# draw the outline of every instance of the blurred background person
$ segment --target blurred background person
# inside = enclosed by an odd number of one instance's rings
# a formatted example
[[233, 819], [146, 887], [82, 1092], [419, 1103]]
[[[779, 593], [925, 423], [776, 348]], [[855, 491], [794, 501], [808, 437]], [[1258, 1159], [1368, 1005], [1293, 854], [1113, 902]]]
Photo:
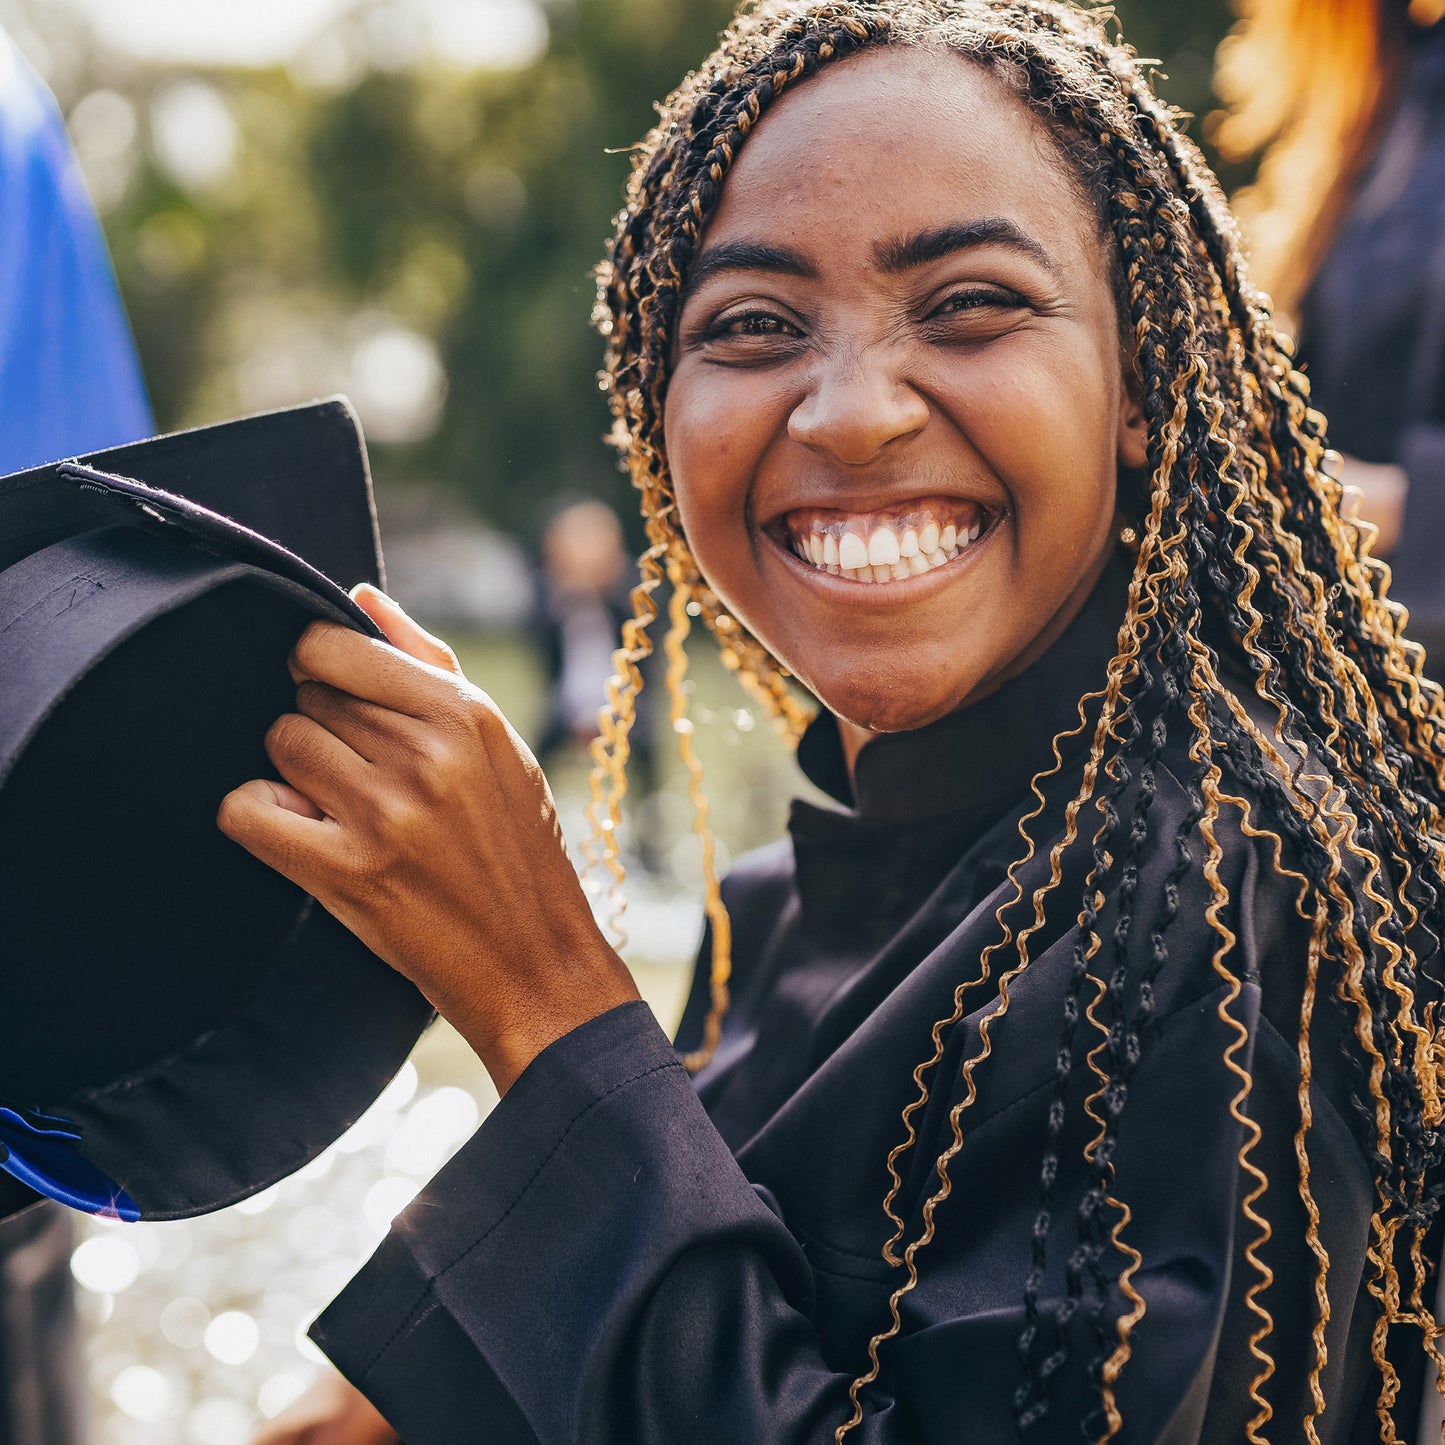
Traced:
[[[54, 100], [6, 35], [0, 29], [0, 474], [151, 435], [151, 420], [140, 368], [100, 229]], [[73, 1240], [70, 1216], [62, 1207], [44, 1203], [0, 1223], [0, 1445], [78, 1445], [87, 1438], [85, 1382], [69, 1263]]]
[[[535, 632], [547, 682], [547, 701], [535, 751], [545, 769], [565, 753], [585, 750], [595, 735], [622, 623], [631, 617], [630, 586], [636, 581], [636, 569], [624, 543], [623, 527], [615, 511], [603, 501], [584, 499], [565, 502], [552, 514], [541, 535]], [[653, 724], [655, 691], [648, 685], [640, 696], [630, 737], [631, 763], [644, 795], [656, 786]], [[649, 685], [652, 680], [654, 653], [641, 668]]]
[[1445, 0], [1250, 0], [1241, 25], [1219, 48], [1217, 85], [1228, 109], [1213, 134], [1223, 155], [1238, 162], [1260, 153], [1258, 179], [1235, 199], [1250, 241], [1256, 277], [1295, 324], [1313, 402], [1328, 418], [1331, 444], [1345, 456], [1340, 479], [1362, 491], [1361, 513], [1380, 530], [1375, 552], [1389, 561], [1394, 578], [1391, 595], [1410, 609], [1409, 634], [1427, 647], [1429, 674], [1445, 679], [1445, 22]]

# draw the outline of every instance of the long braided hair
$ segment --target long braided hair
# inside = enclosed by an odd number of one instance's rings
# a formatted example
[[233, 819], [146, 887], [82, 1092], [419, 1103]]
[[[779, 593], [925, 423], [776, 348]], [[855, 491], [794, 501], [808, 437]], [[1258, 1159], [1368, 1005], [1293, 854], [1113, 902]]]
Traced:
[[[825, 67], [878, 45], [943, 47], [986, 69], [1044, 121], [1093, 205], [1112, 260], [1122, 328], [1136, 352], [1148, 433], [1148, 477], [1135, 505], [1136, 556], [1116, 654], [1072, 731], [1091, 740], [1080, 784], [1048, 853], [1049, 879], [1026, 896], [1019, 872], [1037, 853], [1030, 827], [1045, 814], [1044, 786], [1065, 772], [1058, 738], [1053, 766], [1038, 775], [994, 942], [926, 1041], [889, 1169], [887, 1260], [903, 1270], [837, 1440], [862, 1422], [862, 1393], [880, 1372], [880, 1348], [901, 1329], [900, 1301], [916, 1284], [992, 1040], [1046, 913], [1075, 855], [1086, 872], [1045, 1146], [1018, 1351], [1025, 1375], [1013, 1401], [1021, 1439], [1048, 1411], [1049, 1380], [1069, 1361], [1065, 1334], [1047, 1349], [1038, 1307], [1055, 1207], [1068, 1073], [1080, 1047], [1092, 1072], [1085, 1185], [1062, 1307], [1092, 1323], [1098, 1353], [1086, 1366], [1098, 1405], [1086, 1433], [1108, 1441], [1122, 1428], [1115, 1390], [1146, 1305], [1133, 1280], [1144, 1261], [1129, 1241], [1130, 1209], [1113, 1191], [1115, 1146], [1187, 873], [1203, 876], [1238, 1135], [1255, 1412], [1246, 1437], [1260, 1445], [1270, 1418], [1269, 1224], [1260, 1206], [1270, 1182], [1252, 1157], [1261, 1132], [1249, 1113], [1248, 1033], [1235, 1008], [1243, 983], [1231, 969], [1238, 917], [1221, 871], [1224, 816], [1270, 850], [1311, 936], [1298, 1034], [1300, 1123], [1293, 1142], [1318, 1301], [1304, 1437], [1318, 1442], [1330, 1270], [1310, 1182], [1312, 1025], [1320, 997], [1341, 1011], [1376, 1188], [1368, 1251], [1382, 1440], [1397, 1441], [1395, 1333], [1413, 1333], [1445, 1383], [1426, 1287], [1425, 1239], [1440, 1200], [1445, 1092], [1440, 936], [1445, 880], [1445, 705], [1388, 594], [1389, 571], [1368, 553], [1373, 529], [1346, 516], [1307, 383], [1242, 267], [1235, 228], [1209, 169], [1099, 13], [1041, 0], [763, 0], [745, 9], [710, 58], [673, 94], [639, 151], [598, 294], [616, 439], [639, 491], [649, 542], [594, 755], [594, 854], [620, 879], [615, 839], [633, 707], [663, 576], [671, 585], [669, 690], [705, 843], [707, 816], [680, 687], [690, 618], [700, 616], [746, 689], [792, 737], [808, 718], [779, 665], [706, 584], [679, 523], [662, 426], [670, 357], [688, 274], [740, 146], [777, 99]], [[896, 1206], [903, 1160], [965, 998], [991, 977], [999, 999], [983, 1023], [914, 1236]], [[728, 923], [707, 858], [707, 909], [713, 926], [712, 1004], [695, 1068], [712, 1056], [728, 1000]], [[1186, 750], [1187, 816], [1168, 838], [1150, 817], [1161, 756], [1168, 743]], [[1172, 860], [1163, 920], [1137, 939], [1133, 906], [1143, 857], [1162, 848]], [[1250, 707], [1220, 681], [1223, 669], [1250, 680]]]

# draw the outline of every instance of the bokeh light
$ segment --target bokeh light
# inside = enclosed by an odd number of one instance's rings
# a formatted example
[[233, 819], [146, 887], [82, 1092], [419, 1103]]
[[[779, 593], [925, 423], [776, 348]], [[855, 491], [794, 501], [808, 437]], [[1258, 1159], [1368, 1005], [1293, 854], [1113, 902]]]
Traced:
[[257, 1408], [261, 1416], [270, 1419], [278, 1415], [295, 1401], [306, 1389], [307, 1379], [298, 1373], [284, 1372], [270, 1376], [261, 1386], [257, 1394]]
[[72, 1274], [82, 1287], [98, 1294], [116, 1295], [129, 1288], [139, 1275], [141, 1264], [139, 1254], [130, 1240], [111, 1234], [105, 1234], [84, 1241], [75, 1250], [71, 1260]]
[[131, 1419], [153, 1424], [164, 1418], [172, 1403], [172, 1389], [166, 1378], [156, 1369], [141, 1365], [132, 1365], [120, 1371], [111, 1386], [111, 1398], [119, 1409]]
[[221, 187], [233, 172], [239, 141], [238, 126], [222, 93], [213, 85], [196, 79], [171, 82], [160, 89], [150, 105], [151, 143], [162, 169], [180, 186], [201, 193]]
[[208, 1353], [224, 1364], [239, 1365], [246, 1363], [255, 1353], [260, 1341], [260, 1330], [251, 1315], [240, 1311], [227, 1311], [215, 1317], [205, 1329], [203, 1343]]
[[469, 1092], [455, 1088], [441, 1088], [421, 1099], [411, 1108], [387, 1145], [385, 1156], [386, 1168], [421, 1179], [428, 1178], [475, 1129], [478, 1121], [477, 1102]]
[[250, 1435], [253, 1421], [249, 1411], [236, 1401], [221, 1397], [212, 1397], [196, 1405], [188, 1414], [185, 1424], [185, 1445], [243, 1445]]
[[364, 1217], [378, 1233], [385, 1233], [392, 1221], [412, 1200], [417, 1194], [419, 1187], [416, 1181], [396, 1176], [389, 1176], [380, 1180], [368, 1190], [363, 1206]]
[[195, 1349], [203, 1344], [207, 1328], [211, 1322], [211, 1311], [203, 1301], [187, 1296], [170, 1300], [161, 1311], [158, 1323], [162, 1334], [168, 1342], [184, 1352]]

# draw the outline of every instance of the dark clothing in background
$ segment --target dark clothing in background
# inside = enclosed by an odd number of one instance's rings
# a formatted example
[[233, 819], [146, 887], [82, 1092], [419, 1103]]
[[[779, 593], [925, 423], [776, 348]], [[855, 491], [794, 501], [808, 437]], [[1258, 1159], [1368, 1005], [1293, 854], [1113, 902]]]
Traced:
[[0, 1445], [58, 1445], [83, 1439], [86, 1415], [79, 1331], [74, 1306], [69, 1262], [73, 1240], [68, 1213], [58, 1206], [37, 1206], [0, 1223], [0, 1401]]
[[[804, 738], [799, 763], [843, 808], [794, 803], [788, 840], [743, 862], [723, 888], [734, 922], [734, 1001], [715, 1062], [693, 1084], [643, 1004], [621, 1006], [562, 1038], [537, 1058], [471, 1140], [396, 1223], [386, 1243], [313, 1328], [315, 1339], [413, 1445], [586, 1442], [590, 1445], [826, 1445], [850, 1412], [846, 1391], [904, 1273], [884, 1263], [886, 1166], [934, 1026], [991, 943], [1032, 775], [1049, 763], [1051, 738], [1075, 721], [1078, 697], [1101, 684], [1125, 604], [1123, 571], [1112, 567], [1082, 615], [1040, 663], [991, 697], [926, 729], [872, 740], [861, 752], [853, 795], [834, 722], [823, 716]], [[1186, 873], [1138, 1069], [1128, 1089], [1112, 1192], [1134, 1211], [1125, 1236], [1146, 1261], [1137, 1281], [1150, 1305], [1120, 1385], [1124, 1443], [1239, 1445], [1251, 1415], [1242, 1188], [1222, 1000], [1199, 868]], [[1073, 858], [997, 1026], [931, 1243], [853, 1441], [1000, 1444], [1017, 1438], [1012, 1408], [1044, 1139], [1086, 865]], [[1314, 1276], [1293, 1150], [1299, 1067], [1295, 1042], [1307, 940], [1286, 881], [1228, 813], [1219, 828], [1242, 993], [1230, 1010], [1249, 1032], [1238, 1061], [1254, 1076], [1249, 1110], [1266, 1134], [1252, 1156], [1271, 1180], [1261, 1208], [1276, 1230], [1268, 1247], [1277, 1439], [1293, 1438], [1306, 1407]], [[1349, 1100], [1339, 1012], [1322, 999], [1315, 1027], [1313, 1175], [1331, 1267], [1324, 1445], [1378, 1438], [1362, 1270], [1374, 1189]], [[898, 1206], [914, 1239], [981, 1020], [997, 1000], [991, 983], [969, 994], [902, 1169]], [[1076, 1041], [1041, 1304], [1050, 1317], [1065, 1296], [1091, 1127], [1081, 1107], [1094, 1082], [1082, 1055], [1098, 1038], [1084, 1024]], [[1063, 1328], [1072, 1364], [1054, 1375], [1048, 1416], [1030, 1440], [1075, 1442], [1092, 1405], [1084, 1367], [1102, 1352], [1087, 1307]], [[1088, 737], [1071, 740], [1022, 877], [1027, 897], [1048, 874], [1048, 855], [1087, 759]], [[1143, 951], [1164, 909], [1173, 844], [1145, 850], [1130, 948]], [[1150, 817], [1155, 837], [1172, 841], [1189, 799], [1166, 765]], [[696, 1046], [707, 1001], [699, 977], [678, 1040]], [[1163, 761], [1181, 766], [1183, 740], [1171, 741]], [[1038, 1352], [1060, 1342], [1046, 1322]]]
[[1328, 252], [1302, 305], [1299, 340], [1314, 403], [1328, 417], [1330, 442], [1336, 449], [1365, 461], [1402, 465], [1410, 482], [1400, 543], [1387, 559], [1395, 579], [1391, 594], [1411, 610], [1409, 633], [1427, 647], [1433, 676], [1445, 677], [1445, 22], [1413, 35], [1400, 100], [1356, 186]]
[[[620, 644], [622, 624], [633, 616], [629, 587], [623, 585], [606, 594], [570, 592], [559, 587], [540, 571], [536, 580], [537, 605], [531, 629], [545, 673], [547, 689], [546, 712], [533, 750], [544, 767], [569, 750], [576, 750], [597, 734], [597, 714], [607, 700], [607, 681], [613, 672], [612, 653]], [[658, 654], [656, 649], [640, 665], [646, 685], [636, 699], [634, 720], [629, 739], [631, 754], [629, 769], [640, 797], [654, 790], [656, 777], [655, 734], [656, 687]]]

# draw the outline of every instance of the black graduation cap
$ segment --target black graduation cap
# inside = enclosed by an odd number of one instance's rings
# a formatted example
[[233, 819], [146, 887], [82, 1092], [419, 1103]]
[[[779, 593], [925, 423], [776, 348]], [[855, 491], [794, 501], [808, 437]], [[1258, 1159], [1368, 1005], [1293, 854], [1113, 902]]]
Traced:
[[380, 635], [337, 583], [383, 582], [366, 455], [353, 412], [339, 399], [154, 439], [0, 479], [0, 1218], [46, 1195], [78, 1208], [128, 1219], [190, 1217], [240, 1200], [302, 1166], [340, 1135], [384, 1088], [433, 1014], [423, 998], [303, 892], [223, 837], [214, 821], [221, 797], [248, 778], [273, 775], [261, 743], [269, 723], [295, 703], [285, 658], [305, 625], [319, 616]]

